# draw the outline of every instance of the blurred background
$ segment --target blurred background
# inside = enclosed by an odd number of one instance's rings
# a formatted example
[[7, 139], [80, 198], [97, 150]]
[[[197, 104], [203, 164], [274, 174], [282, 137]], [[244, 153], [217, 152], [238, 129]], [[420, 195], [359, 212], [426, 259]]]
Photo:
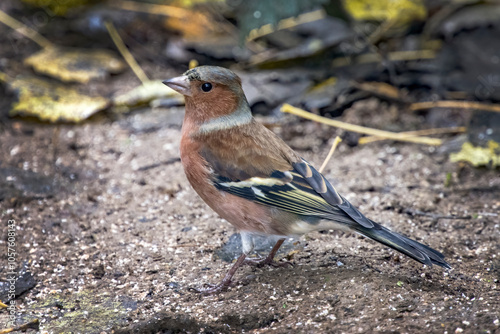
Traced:
[[[495, 102], [500, 99], [499, 20], [499, 6], [493, 1], [445, 1], [395, 0], [372, 3], [368, 1], [291, 0], [263, 1], [214, 0], [142, 1], [38, 1], [34, 0], [14, 1], [2, 1], [0, 67], [3, 85], [2, 116], [27, 115], [46, 121], [80, 121], [103, 109], [131, 109], [141, 104], [163, 105], [176, 102], [161, 99], [163, 93], [152, 85], [148, 96], [134, 97], [124, 95], [149, 79], [156, 80], [184, 71], [192, 64], [225, 66], [241, 72], [254, 113], [268, 114], [284, 101], [322, 115], [337, 116], [358, 101], [374, 97], [393, 105], [406, 106], [416, 102], [450, 100]], [[28, 96], [31, 86], [48, 89], [62, 83], [74, 96], [92, 97], [93, 107], [89, 107], [78, 116], [74, 112], [60, 111], [56, 102], [51, 105], [55, 110], [49, 111], [31, 101], [42, 96]], [[454, 115], [448, 106], [445, 117], [429, 114], [426, 120], [436, 127], [465, 125], [468, 117]], [[129, 51], [136, 68], [124, 61], [124, 49]], [[422, 113], [434, 105], [423, 105], [417, 112]]]

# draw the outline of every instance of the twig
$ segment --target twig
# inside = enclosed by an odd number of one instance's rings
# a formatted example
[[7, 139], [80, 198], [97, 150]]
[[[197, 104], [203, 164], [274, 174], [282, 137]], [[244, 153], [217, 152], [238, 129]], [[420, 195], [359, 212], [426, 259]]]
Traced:
[[[392, 61], [406, 61], [427, 59], [431, 59], [435, 58], [436, 54], [435, 50], [417, 50], [413, 51], [400, 51], [392, 52], [387, 55], [387, 60]], [[359, 64], [364, 63], [371, 63], [383, 61], [383, 57], [379, 54], [373, 53], [364, 54], [354, 57], [355, 63]], [[332, 67], [340, 67], [349, 65], [352, 63], [351, 58], [339, 57], [332, 60]]]
[[397, 18], [393, 19], [391, 19], [385, 20], [369, 37], [368, 35], [367, 41], [371, 44], [377, 44], [386, 32], [387, 32], [392, 28], [398, 23], [401, 21]]
[[47, 39], [41, 35], [36, 31], [30, 28], [21, 22], [15, 19], [4, 12], [0, 10], [0, 22], [1, 22], [20, 33], [33, 41], [43, 48], [48, 48], [53, 47], [53, 43], [52, 43]]
[[[400, 134], [404, 134], [408, 136], [408, 137], [421, 136], [434, 135], [438, 134], [461, 133], [466, 132], [467, 128], [465, 127], [451, 127], [447, 128], [438, 128], [421, 130], [413, 131], [400, 132]], [[387, 139], [382, 137], [372, 136], [367, 136], [359, 139], [358, 143], [360, 145], [374, 142]]]
[[252, 29], [247, 36], [246, 41], [252, 41], [256, 39], [267, 35], [280, 30], [289, 29], [297, 26], [301, 24], [312, 22], [325, 18], [327, 16], [324, 10], [320, 9], [299, 15], [295, 17], [284, 19], [278, 22], [275, 28], [272, 24], [267, 24], [255, 29]]
[[380, 96], [394, 100], [402, 100], [401, 96], [402, 96], [401, 92], [395, 87], [389, 84], [382, 82], [364, 82], [358, 83], [352, 80], [352, 85], [357, 88], [364, 91]]
[[319, 172], [322, 173], [324, 169], [330, 160], [338, 145], [342, 140], [339, 136], [337, 136], [334, 141], [328, 154], [323, 163], [319, 169]]
[[483, 216], [496, 217], [500, 214], [489, 212], [478, 212], [478, 214], [477, 212], [478, 216]]
[[143, 84], [149, 81], [147, 76], [127, 48], [118, 33], [116, 29], [112, 23], [106, 20], [105, 25], [113, 41], [121, 54], [135, 74]]
[[472, 216], [462, 216], [448, 215], [444, 215], [429, 213], [418, 210], [407, 208], [408, 209], [404, 209], [404, 214], [405, 213], [411, 216], [422, 216], [429, 217], [435, 220], [442, 219], [472, 219]]
[[172, 158], [165, 161], [160, 162], [148, 165], [143, 166], [138, 168], [137, 170], [140, 171], [144, 171], [158, 167], [163, 165], [167, 165], [175, 163], [181, 161], [180, 158], [176, 157], [178, 158]]
[[148, 13], [150, 14], [161, 15], [183, 19], [187, 17], [192, 14], [189, 10], [183, 8], [172, 6], [156, 4], [149, 4], [132, 1], [114, 1], [110, 2], [111, 6], [125, 10], [131, 11]]
[[468, 101], [448, 100], [441, 101], [437, 101], [425, 102], [414, 103], [410, 105], [410, 109], [414, 111], [417, 110], [435, 108], [453, 108], [474, 109], [478, 109], [487, 111], [500, 112], [500, 105], [491, 104], [487, 104], [479, 102]]
[[321, 123], [340, 128], [349, 131], [365, 134], [381, 137], [394, 140], [410, 142], [431, 145], [438, 146], [442, 144], [442, 140], [437, 138], [421, 137], [409, 137], [403, 133], [404, 134], [380, 130], [347, 123], [330, 119], [310, 113], [304, 110], [294, 107], [288, 104], [284, 104], [281, 108], [281, 111], [289, 113], [308, 119]]

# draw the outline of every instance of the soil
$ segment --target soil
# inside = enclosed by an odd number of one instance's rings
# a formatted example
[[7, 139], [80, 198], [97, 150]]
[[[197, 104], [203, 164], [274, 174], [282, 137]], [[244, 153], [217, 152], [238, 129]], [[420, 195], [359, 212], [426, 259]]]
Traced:
[[[231, 265], [216, 254], [237, 230], [213, 212], [199, 199], [186, 180], [179, 158], [178, 148], [183, 112], [181, 108], [145, 109], [124, 115], [98, 115], [81, 125], [46, 125], [19, 119], [4, 120], [0, 130], [1, 212], [2, 227], [14, 219], [17, 225], [16, 264], [25, 263], [37, 284], [16, 299], [18, 325], [39, 318], [41, 333], [289, 333], [294, 332], [379, 333], [500, 333], [500, 174], [496, 171], [449, 163], [447, 153], [431, 147], [404, 143], [380, 142], [354, 147], [342, 143], [324, 173], [340, 192], [370, 218], [443, 252], [454, 269], [449, 272], [439, 267], [426, 267], [379, 244], [357, 236], [336, 231], [315, 232], [292, 241], [278, 259], [292, 261], [293, 267], [241, 268], [236, 275], [237, 284], [216, 296], [204, 296], [188, 291], [220, 280]], [[291, 117], [283, 117], [276, 131], [305, 158], [316, 166], [321, 165], [337, 130]], [[380, 125], [394, 110], [373, 100], [358, 103], [346, 112], [346, 118], [368, 125]], [[422, 118], [403, 110], [393, 123], [402, 128], [422, 123]], [[1, 245], [6, 248], [7, 228], [3, 228]], [[6, 323], [7, 313], [0, 312], [0, 322]], [[370, 117], [364, 117], [368, 108], [373, 111]]]

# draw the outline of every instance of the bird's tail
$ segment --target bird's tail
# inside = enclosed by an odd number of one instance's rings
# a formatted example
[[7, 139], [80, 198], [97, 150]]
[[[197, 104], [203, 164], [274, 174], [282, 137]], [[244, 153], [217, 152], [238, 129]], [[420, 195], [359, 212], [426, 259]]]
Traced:
[[412, 258], [417, 261], [430, 266], [435, 264], [448, 269], [452, 268], [444, 259], [444, 255], [441, 253], [425, 245], [394, 232], [372, 221], [375, 227], [367, 228], [360, 225], [352, 226], [355, 232], [386, 245]]

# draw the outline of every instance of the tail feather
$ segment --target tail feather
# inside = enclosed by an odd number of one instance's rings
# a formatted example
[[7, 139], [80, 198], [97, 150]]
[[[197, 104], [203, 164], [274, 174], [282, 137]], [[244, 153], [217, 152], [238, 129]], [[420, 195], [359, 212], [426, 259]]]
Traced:
[[427, 246], [416, 241], [394, 232], [374, 222], [373, 221], [374, 227], [370, 228], [366, 228], [360, 225], [352, 226], [356, 232], [369, 238], [379, 242], [396, 250], [412, 258], [417, 261], [430, 266], [435, 264], [448, 269], [452, 268], [444, 259], [444, 255], [441, 253]]

